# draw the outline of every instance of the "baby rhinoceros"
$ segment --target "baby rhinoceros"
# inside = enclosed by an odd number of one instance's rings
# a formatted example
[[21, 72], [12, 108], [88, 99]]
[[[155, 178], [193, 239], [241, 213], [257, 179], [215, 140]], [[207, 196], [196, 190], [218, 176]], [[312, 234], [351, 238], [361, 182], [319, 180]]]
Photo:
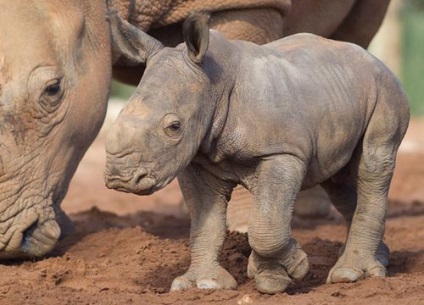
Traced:
[[309, 34], [299, 34], [261, 46], [247, 42], [227, 40], [216, 31], [209, 31], [207, 15], [197, 14], [187, 19], [183, 26], [184, 44], [169, 49], [116, 16], [111, 16], [113, 41], [127, 59], [133, 62], [146, 62], [146, 69], [138, 87], [108, 133], [106, 142], [107, 162], [105, 177], [108, 188], [144, 195], [152, 194], [177, 177], [191, 214], [191, 264], [187, 272], [173, 281], [170, 290], [183, 290], [192, 287], [220, 289], [234, 289], [237, 284], [233, 276], [219, 264], [218, 257], [225, 237], [227, 204], [235, 186], [241, 184], [253, 194], [254, 202], [248, 229], [248, 240], [252, 249], [247, 268], [247, 276], [254, 279], [258, 290], [264, 293], [280, 293], [294, 280], [301, 280], [309, 270], [308, 257], [297, 242], [291, 237], [290, 228], [293, 205], [299, 191], [320, 184], [328, 193], [333, 204], [346, 220], [348, 233], [342, 253], [328, 276], [328, 282], [353, 282], [364, 277], [385, 276], [390, 251], [383, 241], [388, 191], [395, 165], [396, 153], [409, 123], [409, 109], [406, 97], [396, 77], [379, 61], [363, 49], [353, 44], [333, 41]]

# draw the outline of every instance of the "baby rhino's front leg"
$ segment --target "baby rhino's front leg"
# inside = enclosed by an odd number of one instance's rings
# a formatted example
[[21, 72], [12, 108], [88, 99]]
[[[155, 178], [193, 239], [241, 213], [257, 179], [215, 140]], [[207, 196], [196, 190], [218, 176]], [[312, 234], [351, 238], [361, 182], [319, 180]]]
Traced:
[[255, 202], [251, 215], [248, 232], [249, 240], [252, 250], [248, 266], [248, 276], [255, 279], [257, 289], [264, 293], [275, 293], [284, 291], [293, 280], [300, 280], [308, 273], [309, 267], [307, 256], [296, 241], [290, 237], [291, 217], [294, 203], [301, 186], [305, 173], [305, 167], [302, 161], [293, 155], [280, 155], [266, 160], [260, 165], [257, 175], [257, 184], [253, 187]]
[[194, 287], [208, 289], [236, 289], [237, 283], [232, 275], [219, 264], [218, 259], [225, 237], [226, 223], [226, 211], [227, 203], [234, 185], [218, 178], [196, 165], [189, 165], [185, 171], [178, 177], [185, 201], [189, 208], [191, 213], [190, 245], [191, 249], [191, 263], [188, 271], [183, 275], [174, 279], [170, 290], [185, 290]]

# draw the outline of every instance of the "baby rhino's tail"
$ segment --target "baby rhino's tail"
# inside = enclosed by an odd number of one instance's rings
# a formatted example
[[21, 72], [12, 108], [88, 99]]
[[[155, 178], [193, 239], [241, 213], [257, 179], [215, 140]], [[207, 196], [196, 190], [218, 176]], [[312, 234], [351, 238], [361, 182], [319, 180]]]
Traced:
[[396, 145], [396, 152], [407, 130], [410, 119], [410, 109], [407, 96], [398, 79], [384, 64], [380, 63], [381, 71], [376, 75], [377, 91], [377, 102], [372, 121], [379, 122], [384, 126], [382, 131], [392, 136], [393, 141]]
[[397, 77], [382, 63], [377, 59], [374, 58], [374, 72], [376, 99], [374, 108], [364, 136], [362, 145], [363, 157], [363, 165], [376, 174], [387, 171], [388, 184], [390, 184], [391, 174], [394, 169], [397, 151], [402, 141], [407, 130], [410, 118], [410, 111], [407, 97]]

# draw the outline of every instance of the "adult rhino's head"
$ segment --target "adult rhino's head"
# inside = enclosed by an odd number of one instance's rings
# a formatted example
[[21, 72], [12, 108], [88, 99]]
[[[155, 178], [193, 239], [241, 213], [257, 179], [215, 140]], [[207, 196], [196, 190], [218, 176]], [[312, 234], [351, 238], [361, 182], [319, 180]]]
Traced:
[[111, 60], [109, 26], [106, 17], [106, 1], [60, 0], [38, 1], [16, 0], [10, 1], [0, 0], [0, 226], [0, 258], [33, 257], [41, 256], [51, 250], [61, 234], [63, 213], [59, 205], [67, 190], [69, 182], [82, 156], [98, 132], [104, 118], [108, 91], [111, 75]]
[[209, 42], [208, 15], [198, 14], [184, 22], [183, 31], [185, 43], [175, 48], [166, 48], [159, 42], [127, 23], [115, 17], [114, 21], [119, 25], [111, 27], [113, 40], [119, 47], [124, 55], [134, 61], [146, 62], [146, 69], [137, 89], [123, 109], [116, 121], [111, 127], [106, 138], [107, 163], [105, 173], [106, 187], [142, 195], [151, 194], [168, 184], [192, 159], [196, 153], [211, 124], [214, 106], [211, 85], [214, 80], [213, 62], [205, 56]]

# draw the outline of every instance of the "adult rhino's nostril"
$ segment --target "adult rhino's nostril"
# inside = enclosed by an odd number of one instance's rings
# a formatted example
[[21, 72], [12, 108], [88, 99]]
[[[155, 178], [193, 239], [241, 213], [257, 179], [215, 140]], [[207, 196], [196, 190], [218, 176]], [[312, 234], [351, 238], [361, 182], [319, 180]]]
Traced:
[[22, 233], [21, 251], [27, 256], [34, 257], [40, 257], [52, 250], [60, 236], [61, 230], [59, 226], [55, 220], [51, 219], [51, 220], [42, 221], [36, 220], [24, 231]]
[[36, 229], [37, 229], [39, 222], [37, 219], [33, 224], [32, 224], [23, 232], [23, 236], [21, 246], [22, 244], [22, 249], [26, 249], [28, 245], [29, 241], [33, 234]]

